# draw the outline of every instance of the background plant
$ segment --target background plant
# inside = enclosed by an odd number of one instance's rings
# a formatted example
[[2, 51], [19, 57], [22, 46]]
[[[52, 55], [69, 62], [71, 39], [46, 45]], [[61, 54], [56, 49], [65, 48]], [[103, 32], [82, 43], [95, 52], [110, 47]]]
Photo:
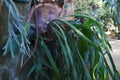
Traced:
[[[75, 0], [75, 12], [78, 13], [82, 13], [90, 16], [95, 18], [96, 19], [101, 23], [104, 30], [108, 31], [108, 29], [112, 31], [114, 30], [116, 33], [119, 31], [119, 20], [120, 22], [119, 17], [120, 19], [119, 12], [120, 12], [119, 9], [119, 0], [83, 0], [85, 1], [81, 0]], [[116, 30], [118, 27], [118, 31]]]

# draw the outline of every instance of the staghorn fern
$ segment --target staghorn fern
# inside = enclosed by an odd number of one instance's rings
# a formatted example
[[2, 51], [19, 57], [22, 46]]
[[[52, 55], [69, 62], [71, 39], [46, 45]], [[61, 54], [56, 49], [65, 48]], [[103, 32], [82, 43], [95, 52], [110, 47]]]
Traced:
[[[82, 24], [75, 21], [65, 21], [61, 19], [54, 20], [49, 23], [50, 26], [53, 30], [57, 36], [57, 40], [58, 39], [53, 45], [50, 46], [55, 46], [60, 48], [61, 51], [57, 50], [58, 49], [54, 47], [53, 50], [55, 50], [54, 53], [50, 53], [50, 49], [48, 47], [47, 49], [44, 47], [48, 46], [46, 44], [42, 45], [43, 41], [40, 41], [39, 45], [43, 47], [47, 56], [51, 57], [48, 62], [46, 62], [47, 65], [48, 63], [50, 67], [46, 66], [53, 71], [53, 72], [49, 74], [53, 74], [52, 77], [52, 80], [109, 80], [109, 75], [111, 76], [113, 80], [118, 80], [120, 79], [120, 75], [116, 69], [114, 63], [110, 54], [111, 47], [107, 39], [107, 37], [103, 30], [102, 29], [100, 24], [95, 20], [85, 15], [79, 14], [73, 14], [75, 15], [70, 15], [66, 17], [73, 16], [77, 18], [81, 17], [86, 19], [86, 21]], [[113, 73], [109, 66], [105, 58], [104, 52], [107, 52], [107, 54], [111, 62]], [[55, 64], [54, 65], [50, 62], [53, 61], [53, 56], [50, 56], [50, 54], [56, 55], [56, 58], [53, 63]], [[66, 25], [71, 28], [71, 32], [66, 30], [64, 25]], [[32, 72], [32, 71], [36, 71], [39, 67], [37, 67], [29, 73], [30, 75]], [[41, 75], [45, 72], [41, 69], [43, 72], [39, 71], [41, 72], [38, 73], [37, 74]], [[58, 57], [61, 57], [62, 61], [61, 60], [57, 60]], [[37, 62], [43, 64], [42, 61]], [[38, 54], [40, 54], [40, 51], [38, 51]], [[48, 75], [47, 77], [51, 77], [51, 76]], [[60, 61], [64, 63], [62, 63], [58, 62]], [[41, 40], [41, 36], [39, 39]], [[54, 67], [55, 65], [56, 67], [55, 69]], [[49, 79], [51, 80], [51, 78], [47, 79], [49, 80]], [[61, 55], [63, 56], [58, 56]], [[59, 67], [62, 66], [61, 68]], [[45, 62], [43, 63], [45, 64]]]
[[[92, 18], [82, 14], [73, 14], [75, 15], [70, 15], [65, 17], [73, 16], [78, 20], [72, 21], [66, 21], [62, 20], [64, 17], [63, 18], [54, 20], [49, 23], [49, 25], [57, 36], [57, 40], [52, 43], [48, 45], [44, 40], [43, 36], [39, 36], [39, 42], [37, 46], [36, 52], [36, 56], [33, 58], [33, 65], [29, 71], [28, 75], [28, 79], [32, 74], [33, 73], [35, 73], [34, 80], [39, 80], [39, 76], [43, 76], [48, 80], [109, 80], [109, 76], [111, 76], [113, 80], [118, 80], [120, 79], [120, 75], [116, 69], [114, 63], [110, 54], [111, 47], [104, 32], [101, 27], [101, 26], [97, 21]], [[8, 40], [4, 48], [5, 52], [4, 51], [3, 55], [7, 55], [7, 51], [11, 53], [12, 57], [19, 52], [21, 53], [21, 44], [25, 45], [23, 50], [23, 48], [22, 47], [22, 52], [29, 56], [30, 51], [29, 48], [29, 39], [27, 39], [30, 27], [25, 28], [24, 26], [30, 26], [28, 25], [30, 24], [24, 25], [24, 21], [20, 21], [23, 19], [20, 16], [20, 15], [13, 2], [5, 0], [5, 4], [10, 8], [9, 10], [8, 25], [9, 31], [9, 35]], [[107, 52], [107, 54], [110, 60], [112, 67], [113, 70], [111, 70], [105, 58], [104, 53], [105, 52]], [[20, 32], [19, 36], [15, 34], [12, 27], [13, 23], [15, 25], [19, 25], [17, 28]], [[85, 19], [85, 23], [81, 23], [79, 20], [81, 17]], [[72, 29], [69, 31], [65, 29], [66, 25]], [[50, 70], [49, 74], [46, 72], [46, 68]], [[46, 57], [46, 58], [40, 53], [44, 52]], [[11, 17], [10, 15], [12, 15], [12, 19]], [[51, 53], [51, 49], [53, 50]]]
[[30, 56], [30, 50], [29, 45], [30, 43], [28, 39], [28, 34], [30, 26], [27, 22], [26, 23], [24, 19], [21, 15], [21, 13], [20, 15], [16, 6], [12, 0], [5, 0], [4, 2], [8, 9], [8, 32], [9, 34], [8, 39], [5, 46], [3, 48], [4, 52], [3, 55], [7, 55], [10, 51], [10, 53], [13, 59], [15, 56], [15, 55], [20, 54], [22, 54], [21, 65], [22, 67], [23, 62], [23, 58], [25, 54], [29, 56]]

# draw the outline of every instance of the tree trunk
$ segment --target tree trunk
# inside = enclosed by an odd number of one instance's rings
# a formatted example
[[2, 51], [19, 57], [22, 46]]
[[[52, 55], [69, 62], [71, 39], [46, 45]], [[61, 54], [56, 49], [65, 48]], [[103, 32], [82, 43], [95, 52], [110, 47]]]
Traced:
[[119, 41], [120, 39], [120, 26], [118, 24], [118, 34], [117, 35]]
[[120, 0], [115, 1], [117, 2], [117, 8], [116, 6], [117, 14], [117, 20], [118, 32], [117, 36], [120, 41]]
[[[9, 55], [5, 56], [1, 55], [3, 54], [3, 49], [2, 49], [5, 44], [8, 37], [8, 27], [9, 25], [7, 24], [8, 20], [7, 22], [8, 18], [8, 10], [6, 6], [5, 7], [5, 3], [3, 3], [1, 7], [0, 16], [0, 41], [1, 39], [0, 46], [0, 80], [27, 80], [27, 79], [26, 75], [28, 71], [29, 65], [23, 67], [25, 68], [22, 68], [22, 73], [21, 71], [19, 75], [18, 72], [19, 72], [18, 70], [20, 66], [19, 63], [20, 65], [20, 58], [21, 60], [20, 56], [21, 57], [20, 55], [16, 56], [14, 57], [16, 58], [11, 58], [11, 56]], [[20, 13], [21, 14], [25, 17], [27, 18], [31, 3], [31, 1], [28, 3], [16, 3], [17, 6]]]

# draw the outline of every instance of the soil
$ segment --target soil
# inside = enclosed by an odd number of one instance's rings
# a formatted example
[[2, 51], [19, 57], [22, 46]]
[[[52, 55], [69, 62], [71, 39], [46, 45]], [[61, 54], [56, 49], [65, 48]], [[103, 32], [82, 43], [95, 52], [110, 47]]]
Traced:
[[[112, 50], [111, 55], [115, 64], [118, 71], [120, 72], [120, 40], [117, 39], [117, 37], [114, 37], [108, 36], [108, 39], [112, 47], [113, 51]], [[111, 68], [110, 62], [107, 56], [106, 57], [106, 58]]]

